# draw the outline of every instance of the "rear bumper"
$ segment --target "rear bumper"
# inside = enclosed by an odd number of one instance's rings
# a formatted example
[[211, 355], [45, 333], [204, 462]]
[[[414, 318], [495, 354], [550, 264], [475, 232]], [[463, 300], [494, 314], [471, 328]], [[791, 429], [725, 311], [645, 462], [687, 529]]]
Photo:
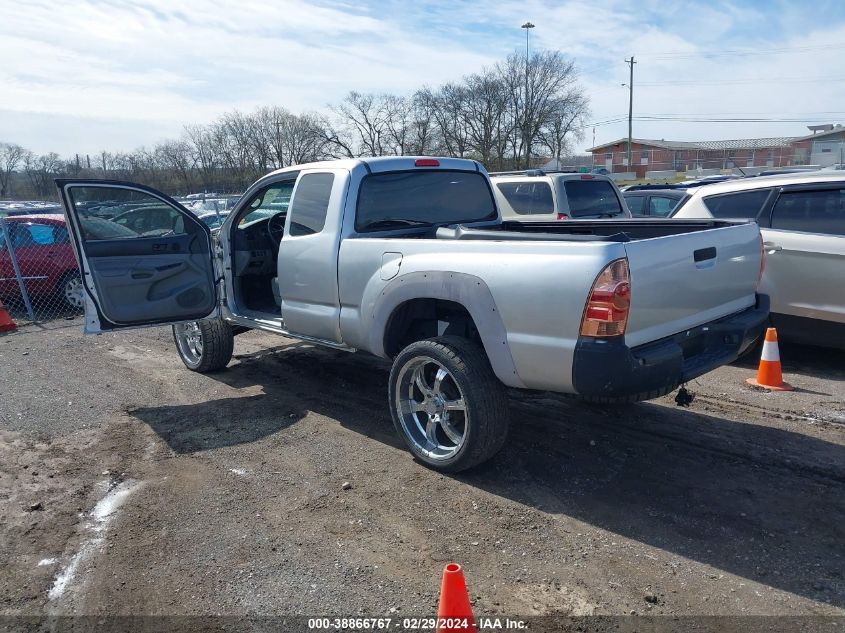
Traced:
[[723, 318], [635, 348], [629, 348], [620, 340], [581, 337], [576, 345], [573, 370], [574, 388], [579, 395], [598, 398], [648, 397], [649, 392], [666, 392], [681, 384], [731, 362], [752, 345], [763, 333], [769, 313], [769, 296], [758, 294], [756, 305], [738, 313]]

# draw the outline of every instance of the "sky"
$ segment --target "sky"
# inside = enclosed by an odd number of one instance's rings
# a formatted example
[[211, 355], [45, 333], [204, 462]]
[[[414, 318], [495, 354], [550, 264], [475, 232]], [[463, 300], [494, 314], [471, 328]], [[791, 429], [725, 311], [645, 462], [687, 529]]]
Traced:
[[[525, 20], [537, 25], [530, 33], [531, 50], [559, 50], [575, 60], [593, 111], [578, 152], [598, 144], [627, 136], [628, 68], [623, 59], [634, 55], [634, 137], [679, 140], [700, 140], [806, 135], [806, 124], [845, 122], [845, 4], [840, 0], [763, 0], [688, 2], [645, 0], [535, 0], [480, 2], [453, 0], [323, 0], [0, 0], [0, 141], [18, 143], [38, 153], [54, 151], [64, 155], [130, 150], [179, 135], [184, 125], [210, 122], [224, 112], [277, 104], [295, 112], [324, 111], [329, 103], [338, 103], [348, 91], [408, 93], [424, 85], [435, 86], [492, 65], [515, 51], [525, 51]], [[738, 118], [768, 119], [760, 122], [711, 121]]]

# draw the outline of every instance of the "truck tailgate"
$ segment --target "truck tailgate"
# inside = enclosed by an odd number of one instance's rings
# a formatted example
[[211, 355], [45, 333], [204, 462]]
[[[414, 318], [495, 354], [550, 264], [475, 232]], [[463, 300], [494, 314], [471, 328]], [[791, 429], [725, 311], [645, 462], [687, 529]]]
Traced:
[[631, 304], [625, 339], [626, 345], [633, 347], [668, 336], [742, 310], [754, 304], [762, 254], [758, 227], [754, 222], [625, 243], [631, 278]]

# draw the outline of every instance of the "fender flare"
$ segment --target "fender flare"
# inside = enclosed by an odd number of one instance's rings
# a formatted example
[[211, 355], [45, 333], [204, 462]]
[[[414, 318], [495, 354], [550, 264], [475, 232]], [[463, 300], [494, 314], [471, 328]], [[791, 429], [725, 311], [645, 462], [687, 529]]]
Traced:
[[391, 317], [399, 306], [408, 301], [418, 299], [434, 299], [445, 300], [460, 304], [468, 311], [475, 324], [494, 373], [507, 386], [521, 388], [525, 387], [517, 372], [509, 347], [506, 329], [489, 288], [483, 280], [476, 276], [464, 273], [437, 271], [421, 271], [401, 275], [390, 281], [382, 290], [374, 302], [369, 338], [369, 349], [378, 356], [387, 357], [385, 350], [385, 334]]

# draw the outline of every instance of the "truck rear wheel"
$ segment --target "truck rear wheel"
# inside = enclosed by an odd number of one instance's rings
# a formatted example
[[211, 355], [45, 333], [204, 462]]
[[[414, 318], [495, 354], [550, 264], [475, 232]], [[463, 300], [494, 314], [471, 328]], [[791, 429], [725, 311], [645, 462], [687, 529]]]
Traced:
[[187, 368], [200, 373], [215, 371], [225, 368], [231, 359], [233, 353], [234, 337], [232, 326], [220, 319], [189, 322], [173, 325], [173, 335], [180, 357]]
[[396, 356], [390, 373], [389, 394], [392, 417], [397, 431], [415, 457], [433, 469], [443, 472], [458, 472], [480, 464], [495, 455], [504, 445], [508, 429], [508, 402], [504, 387], [495, 376], [483, 349], [469, 340], [458, 337], [445, 336], [412, 343]]

